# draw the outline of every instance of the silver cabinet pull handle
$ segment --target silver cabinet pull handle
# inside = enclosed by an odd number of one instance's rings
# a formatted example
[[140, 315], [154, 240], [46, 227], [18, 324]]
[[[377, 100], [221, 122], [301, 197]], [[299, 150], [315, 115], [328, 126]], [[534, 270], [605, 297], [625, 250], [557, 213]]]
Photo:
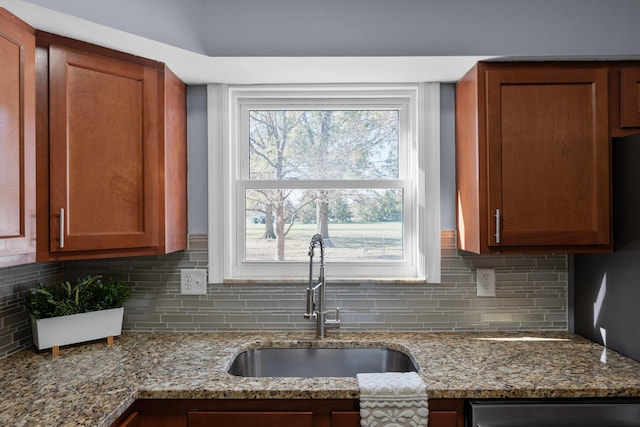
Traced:
[[60, 246], [61, 250], [65, 245], [65, 212], [64, 208], [60, 208], [59, 212], [60, 216], [60, 227], [59, 231], [60, 233], [59, 238]]
[[497, 244], [499, 244], [501, 239], [501, 232], [500, 228], [501, 220], [501, 216], [500, 209], [496, 209], [496, 211], [495, 216], [494, 214], [496, 224], [495, 225], [496, 232], [495, 235], [495, 240]]

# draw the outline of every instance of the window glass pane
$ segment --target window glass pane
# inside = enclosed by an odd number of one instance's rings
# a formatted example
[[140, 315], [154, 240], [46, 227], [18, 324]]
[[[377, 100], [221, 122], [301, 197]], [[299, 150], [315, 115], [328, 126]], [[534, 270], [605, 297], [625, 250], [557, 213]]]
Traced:
[[249, 180], [284, 180], [303, 179], [308, 180], [393, 179], [398, 178], [398, 154], [399, 137], [398, 128], [399, 112], [395, 110], [317, 110], [307, 111], [285, 110], [250, 110], [249, 115], [249, 133], [250, 155]]
[[245, 192], [245, 261], [296, 261], [308, 259], [308, 249], [311, 236], [319, 232], [323, 235], [327, 254], [333, 262], [340, 261], [356, 262], [399, 261], [404, 259], [402, 213], [403, 189], [343, 189], [333, 190], [305, 189], [250, 189]]

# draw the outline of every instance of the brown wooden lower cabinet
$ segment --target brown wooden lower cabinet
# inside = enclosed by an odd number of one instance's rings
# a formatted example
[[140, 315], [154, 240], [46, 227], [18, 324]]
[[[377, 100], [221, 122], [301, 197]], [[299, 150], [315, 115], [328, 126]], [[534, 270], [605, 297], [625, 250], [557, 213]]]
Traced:
[[138, 412], [134, 411], [129, 411], [118, 419], [112, 426], [115, 427], [139, 427], [139, 421]]
[[[269, 427], [276, 426], [299, 427], [360, 427], [360, 420], [358, 400], [330, 399], [308, 400], [278, 400], [274, 399], [258, 400], [212, 400], [174, 399], [142, 400], [135, 401], [130, 409], [115, 422], [111, 427]], [[429, 399], [429, 427], [464, 427], [464, 401], [460, 399]]]
[[218, 426], [223, 427], [242, 426], [265, 427], [278, 427], [282, 426], [293, 427], [313, 427], [313, 412], [278, 412], [256, 411], [189, 411], [187, 414], [187, 423], [189, 427], [214, 427]]
[[360, 415], [359, 411], [346, 411], [342, 412], [331, 412], [331, 427], [355, 427], [360, 425]]
[[464, 427], [464, 399], [429, 399], [429, 427]]

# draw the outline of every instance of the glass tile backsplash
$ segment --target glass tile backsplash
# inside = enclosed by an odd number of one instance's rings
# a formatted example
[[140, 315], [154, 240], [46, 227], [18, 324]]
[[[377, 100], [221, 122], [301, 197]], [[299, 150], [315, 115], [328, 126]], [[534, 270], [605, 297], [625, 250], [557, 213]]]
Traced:
[[40, 283], [45, 284], [51, 284], [62, 280], [62, 263], [37, 263], [13, 267], [0, 268], [0, 358], [7, 356], [28, 347], [32, 344], [32, 337], [30, 319], [24, 300], [24, 296], [27, 290], [34, 287]]
[[[481, 256], [457, 252], [454, 231], [442, 231], [442, 284], [333, 284], [328, 274], [327, 308], [340, 307], [342, 319], [341, 330], [358, 331], [451, 331], [484, 330], [567, 330], [567, 257], [563, 255], [503, 255]], [[135, 331], [313, 331], [314, 323], [302, 318], [305, 307], [305, 284], [225, 284], [209, 285], [207, 296], [180, 295], [179, 269], [207, 268], [207, 236], [191, 235], [187, 252], [162, 256], [65, 263], [65, 277], [72, 277], [93, 273], [119, 276], [134, 283], [135, 291], [125, 310], [124, 329]], [[490, 267], [496, 270], [496, 297], [476, 297], [475, 269], [479, 267]], [[330, 260], [326, 268], [330, 271]]]
[[[499, 330], [568, 330], [567, 286], [567, 257], [563, 255], [476, 255], [459, 252], [455, 249], [455, 235], [453, 231], [442, 231], [442, 284], [333, 284], [328, 276], [327, 308], [340, 307], [343, 331], [440, 331]], [[207, 296], [180, 295], [180, 269], [207, 268], [207, 236], [190, 235], [188, 250], [170, 255], [36, 264], [0, 269], [0, 358], [31, 346], [31, 332], [29, 318], [23, 299], [25, 291], [39, 283], [49, 284], [61, 280], [63, 272], [67, 281], [86, 274], [101, 274], [121, 277], [134, 285], [134, 294], [125, 306], [124, 331], [313, 331], [314, 323], [303, 319], [305, 304], [304, 284], [225, 284], [209, 285]], [[479, 267], [496, 268], [496, 297], [476, 297], [475, 270]]]

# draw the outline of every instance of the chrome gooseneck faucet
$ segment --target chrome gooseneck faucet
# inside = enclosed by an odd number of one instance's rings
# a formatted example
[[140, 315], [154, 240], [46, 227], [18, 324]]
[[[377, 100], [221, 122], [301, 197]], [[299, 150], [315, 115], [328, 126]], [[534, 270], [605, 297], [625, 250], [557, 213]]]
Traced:
[[[341, 323], [340, 316], [340, 308], [336, 309], [336, 319], [327, 319], [326, 315], [325, 300], [326, 285], [325, 278], [324, 243], [321, 234], [315, 234], [311, 240], [308, 253], [310, 258], [309, 271], [309, 286], [306, 290], [306, 311], [304, 315], [305, 319], [316, 319], [316, 338], [322, 338], [326, 337], [326, 330], [330, 328], [339, 328]], [[313, 265], [314, 249], [319, 246], [320, 250], [320, 266], [318, 283], [314, 286], [313, 279]]]

